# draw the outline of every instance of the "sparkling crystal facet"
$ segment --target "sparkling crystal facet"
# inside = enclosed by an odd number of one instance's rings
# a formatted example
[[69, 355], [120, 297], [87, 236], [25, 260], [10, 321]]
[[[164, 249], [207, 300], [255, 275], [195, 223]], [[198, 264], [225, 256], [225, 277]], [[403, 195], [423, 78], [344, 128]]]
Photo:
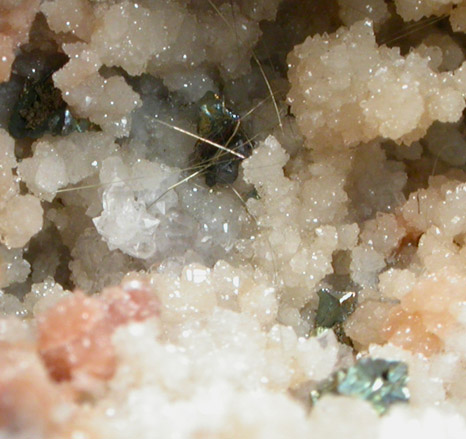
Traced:
[[407, 387], [408, 377], [408, 368], [405, 363], [397, 361], [389, 361], [382, 359], [376, 359], [366, 358], [360, 360], [352, 367], [338, 371], [329, 379], [324, 381], [319, 385], [318, 389], [311, 392], [311, 399], [314, 404], [323, 394], [330, 393], [334, 393], [342, 395], [353, 396], [370, 402], [378, 414], [384, 414], [391, 405], [398, 402], [409, 402], [409, 391]]

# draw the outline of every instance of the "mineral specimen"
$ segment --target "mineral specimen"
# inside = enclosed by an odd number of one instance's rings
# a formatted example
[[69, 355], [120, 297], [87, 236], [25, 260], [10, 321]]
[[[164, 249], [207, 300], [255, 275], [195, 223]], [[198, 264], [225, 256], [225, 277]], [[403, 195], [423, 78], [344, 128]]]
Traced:
[[88, 121], [84, 120], [78, 120], [73, 117], [65, 102], [62, 98], [60, 90], [54, 86], [52, 75], [53, 72], [49, 72], [44, 78], [34, 82], [30, 81], [26, 81], [23, 91], [13, 109], [9, 124], [9, 131], [12, 136], [17, 139], [27, 137], [36, 139], [48, 133], [54, 135], [66, 135], [74, 131], [82, 132], [88, 129], [90, 125]]
[[322, 289], [317, 292], [319, 299], [319, 303], [316, 314], [315, 321], [316, 328], [314, 332], [316, 335], [324, 331], [328, 328], [332, 328], [340, 341], [349, 345], [352, 346], [351, 340], [345, 333], [342, 324], [350, 314], [352, 314], [356, 305], [357, 296], [355, 292], [345, 292], [331, 291], [327, 289]]
[[[16, 54], [12, 79], [0, 85], [0, 438], [17, 439], [237, 438], [258, 439], [353, 438], [364, 439], [421, 438], [464, 439], [466, 435], [465, 405], [466, 397], [466, 196], [464, 99], [466, 95], [465, 0], [137, 0], [0, 0], [0, 82], [7, 79]], [[36, 140], [15, 140], [4, 131], [26, 76], [36, 81], [49, 71], [71, 114], [97, 124], [102, 130], [51, 136], [57, 126]], [[178, 185], [195, 145], [189, 136], [161, 124], [162, 120], [187, 132], [195, 132], [200, 99], [210, 90], [222, 93], [226, 101], [208, 93], [201, 109], [196, 164], [216, 190], [193, 178]], [[325, 394], [309, 413], [301, 402], [321, 382], [314, 395]], [[452, 12], [439, 22], [402, 23], [407, 19]], [[22, 114], [36, 123], [49, 114], [28, 110]], [[335, 292], [357, 291], [358, 306], [350, 316], [354, 296]], [[271, 96], [276, 98], [283, 126], [279, 128]], [[407, 399], [406, 367], [409, 371], [409, 404], [389, 404]], [[51, 60], [60, 57], [66, 62], [58, 71]], [[224, 181], [233, 181], [242, 201]], [[340, 328], [353, 345], [342, 343]], [[317, 290], [331, 285], [330, 295]]]
[[330, 328], [337, 324], [344, 322], [347, 316], [351, 314], [354, 310], [356, 298], [356, 292], [329, 292], [331, 290], [323, 289], [318, 291], [319, 303], [316, 315], [316, 326], [326, 328]]
[[15, 56], [17, 48], [29, 40], [29, 33], [31, 26], [38, 11], [41, 3], [39, 0], [17, 0], [9, 1], [0, 1], [0, 83], [7, 81], [10, 77], [11, 69]]
[[410, 395], [407, 387], [408, 377], [408, 368], [405, 363], [397, 361], [389, 361], [381, 359], [364, 358], [360, 360], [353, 366], [336, 372], [332, 377], [321, 384], [318, 389], [311, 392], [311, 397], [313, 404], [324, 394], [329, 392], [344, 395], [356, 397], [370, 402], [375, 410], [379, 414], [384, 414], [392, 404], [399, 402], [408, 402]]
[[350, 146], [370, 141], [380, 136], [392, 139], [399, 143], [410, 144], [424, 136], [430, 125], [436, 120], [443, 122], [455, 122], [459, 120], [465, 107], [462, 85], [457, 81], [453, 72], [436, 72], [430, 68], [428, 59], [413, 50], [406, 57], [400, 56], [400, 49], [377, 45], [371, 20], [360, 20], [349, 28], [342, 27], [332, 36], [325, 35], [310, 37], [301, 45], [297, 46], [288, 58], [290, 67], [289, 74], [291, 85], [288, 99], [299, 126], [305, 136], [309, 147], [320, 148], [332, 145]]
[[[240, 117], [226, 107], [224, 99], [212, 92], [207, 92], [200, 102], [200, 116], [198, 124], [198, 135], [211, 142], [199, 140], [196, 145], [196, 160], [204, 171], [206, 184], [211, 187], [217, 184], [231, 184], [237, 179], [240, 161], [250, 156], [252, 149], [252, 144], [240, 129]], [[216, 143], [227, 150], [220, 148], [212, 143]]]

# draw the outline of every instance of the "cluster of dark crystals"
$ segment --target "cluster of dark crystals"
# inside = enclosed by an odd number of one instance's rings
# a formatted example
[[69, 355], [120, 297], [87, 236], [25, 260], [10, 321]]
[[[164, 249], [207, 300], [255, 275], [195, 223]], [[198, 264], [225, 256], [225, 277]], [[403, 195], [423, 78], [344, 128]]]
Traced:
[[42, 78], [37, 81], [27, 80], [19, 97], [13, 108], [8, 127], [9, 132], [15, 139], [28, 138], [37, 139], [45, 134], [58, 135], [62, 136], [67, 135], [73, 132], [82, 132], [90, 129], [92, 125], [87, 120], [81, 119], [76, 119], [71, 113], [66, 103], [63, 99], [59, 89], [55, 87], [52, 77], [53, 71], [48, 73]]
[[329, 328], [333, 329], [339, 341], [352, 346], [352, 343], [350, 338], [346, 336], [342, 325], [348, 316], [355, 310], [357, 302], [357, 294], [352, 291], [347, 292], [333, 291], [326, 289], [322, 289], [318, 291], [319, 302], [315, 320], [315, 328], [314, 335], [318, 335]]
[[368, 401], [379, 415], [384, 414], [393, 403], [408, 403], [410, 396], [407, 385], [408, 381], [408, 368], [406, 363], [397, 361], [389, 361], [382, 359], [365, 358], [360, 360], [353, 366], [338, 371], [318, 386], [316, 390], [311, 391], [311, 403], [315, 404], [322, 395], [330, 393], [355, 397]]
[[[238, 177], [239, 165], [243, 159], [251, 156], [253, 145], [240, 128], [240, 117], [227, 107], [224, 100], [218, 95], [209, 90], [200, 101], [200, 112], [197, 130], [199, 136], [211, 142], [210, 143], [200, 140], [195, 144], [194, 163], [201, 169], [205, 177], [206, 184], [210, 187], [220, 184], [233, 184]], [[214, 143], [237, 153], [237, 155], [213, 145]]]

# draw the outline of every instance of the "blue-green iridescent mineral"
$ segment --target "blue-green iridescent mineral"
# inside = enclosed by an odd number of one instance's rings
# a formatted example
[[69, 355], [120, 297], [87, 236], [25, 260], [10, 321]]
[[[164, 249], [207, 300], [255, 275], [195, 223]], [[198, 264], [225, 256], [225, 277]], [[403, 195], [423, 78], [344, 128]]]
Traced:
[[[241, 159], [251, 156], [253, 145], [240, 128], [240, 116], [227, 107], [224, 99], [209, 90], [200, 101], [199, 110], [198, 132], [199, 136], [209, 141], [198, 140], [195, 147], [195, 165], [200, 168], [204, 167], [203, 172], [206, 184], [211, 187], [217, 184], [233, 184], [237, 178]], [[211, 143], [212, 142], [227, 149], [219, 148]]]
[[409, 401], [408, 378], [408, 368], [406, 363], [397, 361], [389, 361], [382, 359], [376, 359], [366, 358], [360, 360], [352, 367], [338, 371], [329, 379], [321, 383], [317, 389], [311, 392], [311, 399], [314, 404], [324, 394], [331, 393], [355, 397], [368, 401], [379, 415], [384, 414], [393, 403], [405, 403]]
[[209, 90], [201, 99], [199, 103], [200, 111], [198, 126], [198, 134], [202, 137], [210, 139], [213, 138], [219, 138], [219, 140], [226, 141], [233, 131], [240, 118], [238, 115], [226, 107], [225, 100], [223, 99], [217, 94]]
[[26, 137], [34, 139], [40, 138], [43, 134], [60, 135], [67, 135], [73, 132], [82, 132], [95, 127], [86, 120], [74, 118], [63, 99], [60, 90], [55, 87], [53, 82], [52, 75], [53, 72], [50, 72], [38, 81], [33, 81], [27, 80], [23, 90], [13, 109], [8, 128], [11, 135], [17, 139]]

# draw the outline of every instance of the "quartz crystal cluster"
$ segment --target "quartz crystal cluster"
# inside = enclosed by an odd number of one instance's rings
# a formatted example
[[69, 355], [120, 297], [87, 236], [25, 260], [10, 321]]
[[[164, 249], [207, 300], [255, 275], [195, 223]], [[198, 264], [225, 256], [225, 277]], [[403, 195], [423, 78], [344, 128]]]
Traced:
[[[332, 36], [318, 36], [307, 39], [291, 53], [288, 59], [290, 66], [289, 76], [292, 85], [288, 98], [297, 117], [298, 124], [307, 139], [309, 147], [325, 147], [337, 144], [352, 146], [362, 142], [369, 142], [381, 136], [402, 143], [410, 144], [424, 136], [428, 128], [434, 121], [457, 122], [462, 114], [466, 92], [463, 80], [464, 76], [463, 69], [439, 73], [429, 65], [429, 59], [414, 50], [405, 56], [400, 56], [400, 49], [377, 45], [371, 20], [355, 22], [349, 29], [341, 28]], [[302, 75], [306, 70], [310, 74]]]
[[466, 3], [462, 0], [81, 0], [0, 0], [0, 438], [16, 439], [289, 438], [464, 438], [466, 434], [466, 222], [465, 57]]

